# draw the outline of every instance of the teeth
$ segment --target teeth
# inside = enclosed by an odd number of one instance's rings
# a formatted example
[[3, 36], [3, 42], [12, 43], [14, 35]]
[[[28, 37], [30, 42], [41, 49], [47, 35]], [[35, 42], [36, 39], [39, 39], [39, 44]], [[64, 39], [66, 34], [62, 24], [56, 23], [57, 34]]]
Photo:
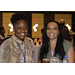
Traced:
[[26, 35], [23, 33], [21, 33], [21, 35]]
[[50, 34], [52, 36], [55, 34]]

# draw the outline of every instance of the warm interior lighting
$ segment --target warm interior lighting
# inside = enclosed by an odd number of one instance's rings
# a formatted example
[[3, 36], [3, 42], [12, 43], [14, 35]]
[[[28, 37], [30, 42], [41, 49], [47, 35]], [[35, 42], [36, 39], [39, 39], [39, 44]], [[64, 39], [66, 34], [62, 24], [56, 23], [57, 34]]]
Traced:
[[38, 32], [37, 31], [36, 27], [38, 27], [38, 24], [36, 24], [33, 26], [34, 32]]
[[68, 28], [70, 32], [71, 26], [69, 24], [66, 24], [66, 25]]
[[13, 26], [10, 22], [9, 27], [11, 27], [10, 32], [14, 31], [13, 30]]

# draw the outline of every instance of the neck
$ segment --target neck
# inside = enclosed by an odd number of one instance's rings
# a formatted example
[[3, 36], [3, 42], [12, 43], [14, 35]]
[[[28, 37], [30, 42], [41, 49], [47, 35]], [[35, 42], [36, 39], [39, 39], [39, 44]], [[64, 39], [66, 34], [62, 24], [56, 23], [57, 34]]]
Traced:
[[56, 45], [57, 41], [57, 39], [52, 39], [54, 40], [50, 40], [50, 45], [51, 55], [53, 56]]
[[19, 41], [24, 41], [24, 39], [20, 39], [15, 35], [17, 39], [21, 40]]
[[50, 46], [55, 46], [57, 41], [57, 39], [50, 39]]
[[23, 40], [25, 39], [21, 40], [21, 41], [25, 41]]

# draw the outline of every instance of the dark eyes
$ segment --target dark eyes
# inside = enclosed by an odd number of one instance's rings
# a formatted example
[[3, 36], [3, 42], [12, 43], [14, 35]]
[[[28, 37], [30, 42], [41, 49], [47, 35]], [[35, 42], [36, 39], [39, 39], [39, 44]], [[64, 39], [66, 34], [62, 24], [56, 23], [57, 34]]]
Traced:
[[[57, 28], [53, 28], [51, 29], [57, 30]], [[48, 30], [52, 28], [47, 28]]]
[[[18, 29], [22, 29], [22, 27], [18, 27]], [[27, 29], [27, 27], [24, 27], [24, 29]]]
[[56, 30], [58, 29], [56, 28], [52, 28]]
[[27, 29], [27, 27], [24, 27], [24, 29]]
[[18, 27], [18, 29], [21, 29], [21, 27]]

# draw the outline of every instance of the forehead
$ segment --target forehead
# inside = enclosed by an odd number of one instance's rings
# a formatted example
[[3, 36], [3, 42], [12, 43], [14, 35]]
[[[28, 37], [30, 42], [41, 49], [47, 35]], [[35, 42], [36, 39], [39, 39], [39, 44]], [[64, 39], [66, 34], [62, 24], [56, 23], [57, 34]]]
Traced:
[[24, 20], [19, 20], [15, 22], [14, 26], [19, 25], [23, 25], [21, 24], [26, 25], [27, 25], [27, 22]]
[[50, 26], [54, 27], [58, 27], [58, 24], [54, 22], [49, 22], [47, 25], [47, 27]]

